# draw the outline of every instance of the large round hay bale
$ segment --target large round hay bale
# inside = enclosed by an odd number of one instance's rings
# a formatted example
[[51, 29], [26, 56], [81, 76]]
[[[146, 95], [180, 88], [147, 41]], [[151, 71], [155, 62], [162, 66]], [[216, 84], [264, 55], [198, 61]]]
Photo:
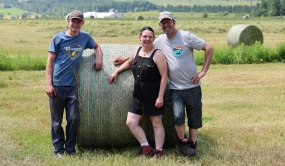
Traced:
[[[139, 143], [131, 133], [126, 125], [126, 119], [130, 101], [132, 97], [133, 85], [134, 79], [131, 70], [126, 71], [120, 74], [116, 82], [112, 84], [109, 84], [107, 78], [117, 67], [113, 65], [113, 61], [116, 56], [121, 56], [125, 57], [131, 54], [132, 51], [139, 46], [135, 45], [103, 44], [101, 46], [103, 53], [103, 69], [100, 71], [94, 71], [91, 67], [95, 59], [94, 51], [89, 49], [85, 50], [83, 54], [83, 58], [77, 75], [78, 90], [80, 105], [79, 103], [80, 115], [80, 122], [79, 126], [77, 144], [80, 147], [95, 148], [121, 148], [129, 146], [139, 146]], [[174, 142], [173, 137], [175, 133], [172, 117], [168, 100], [165, 101], [166, 109], [166, 113], [163, 117], [163, 124], [166, 132], [165, 147], [170, 147], [174, 146]], [[141, 121], [140, 124], [145, 131], [151, 145], [154, 146], [154, 138], [152, 126], [149, 118], [144, 117]]]
[[257, 27], [253, 25], [239, 24], [237, 24], [230, 29], [227, 35], [227, 41], [228, 45], [235, 46], [237, 46], [242, 43], [246, 45], [251, 45], [258, 41], [258, 42], [263, 43], [263, 35], [260, 29]]

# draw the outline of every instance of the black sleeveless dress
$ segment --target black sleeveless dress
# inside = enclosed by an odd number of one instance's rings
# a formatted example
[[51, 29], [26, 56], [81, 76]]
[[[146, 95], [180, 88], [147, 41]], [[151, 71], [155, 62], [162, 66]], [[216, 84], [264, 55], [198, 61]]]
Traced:
[[152, 116], [161, 115], [165, 113], [165, 107], [157, 108], [155, 107], [155, 103], [159, 93], [161, 78], [159, 71], [154, 61], [153, 62], [153, 57], [157, 49], [153, 51], [153, 52], [150, 57], [147, 57], [147, 58], [139, 56], [139, 53], [141, 49], [141, 47], [140, 47], [137, 52], [134, 61], [132, 65], [132, 70], [134, 78], [134, 87], [133, 98], [129, 108], [129, 112], [130, 112], [141, 115], [148, 116]]

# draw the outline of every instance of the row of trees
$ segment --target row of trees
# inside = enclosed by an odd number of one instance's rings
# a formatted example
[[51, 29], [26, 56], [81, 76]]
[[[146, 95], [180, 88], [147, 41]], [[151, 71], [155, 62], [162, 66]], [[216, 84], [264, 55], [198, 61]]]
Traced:
[[56, 16], [64, 16], [74, 9], [77, 9], [85, 12], [87, 11], [108, 12], [110, 8], [115, 8], [117, 11], [122, 13], [132, 11], [132, 12], [143, 11], [149, 11], [153, 10], [162, 11], [166, 10], [174, 12], [203, 12], [216, 13], [220, 12], [227, 13], [251, 13], [257, 16], [266, 16], [270, 15], [275, 16], [281, 16], [285, 14], [285, 0], [262, 0], [261, 3], [257, 3], [255, 6], [245, 5], [226, 6], [218, 5], [210, 5], [202, 6], [196, 5], [192, 6], [188, 5], [184, 5], [174, 6], [169, 4], [165, 6], [161, 5], [156, 5], [148, 1], [141, 0], [137, 0], [122, 2], [116, 2], [113, 0], [81, 0], [79, 4], [77, 0], [26, 0], [19, 2], [16, 0], [0, 0], [0, 3], [5, 1], [5, 5], [12, 5], [19, 8], [29, 11], [45, 15]]
[[219, 5], [212, 5], [214, 6], [209, 5], [203, 6], [195, 5], [191, 7], [192, 6], [183, 6], [181, 5], [177, 6], [169, 5], [169, 4], [166, 6], [160, 6], [158, 7], [160, 11], [166, 10], [176, 12], [191, 12], [189, 11], [198, 12], [203, 12], [216, 13], [220, 12], [237, 13], [247, 13], [251, 11], [251, 7], [246, 5], [225, 6]]
[[52, 2], [56, 0], [48, 0], [40, 2], [35, 3], [34, 1], [39, 1], [37, 0], [30, 0], [30, 1], [22, 3], [18, 3], [12, 4], [16, 7], [32, 12], [34, 12], [46, 15], [55, 16], [64, 16], [74, 9], [80, 10], [86, 12], [88, 11], [107, 12], [112, 8], [114, 8], [119, 12], [123, 12], [134, 11], [132, 12], [141, 11], [147, 11], [156, 10], [158, 9], [157, 5], [147, 1], [142, 1], [122, 2], [118, 2], [106, 1], [100, 2], [92, 0], [81, 0], [81, 2], [80, 3], [76, 2], [72, 3], [73, 0], [60, 0], [60, 2]]
[[220, 12], [233, 13], [251, 13], [255, 15], [256, 16], [281, 16], [285, 15], [285, 0], [262, 0], [261, 3], [257, 3], [255, 6], [245, 5], [237, 5], [233, 6], [227, 5], [229, 6], [215, 5], [211, 6], [211, 5], [202, 6], [196, 5], [192, 6], [181, 6], [183, 5], [178, 6], [174, 6], [169, 4], [166, 6], [162, 6], [162, 5], [158, 7], [160, 11], [166, 10], [180, 12], [190, 12], [188, 11], [197, 12], [203, 12], [216, 13]]
[[281, 16], [285, 15], [285, 0], [262, 0], [261, 3], [262, 4], [257, 4], [257, 12], [256, 10], [257, 15], [261, 15], [265, 16], [269, 15], [276, 16]]

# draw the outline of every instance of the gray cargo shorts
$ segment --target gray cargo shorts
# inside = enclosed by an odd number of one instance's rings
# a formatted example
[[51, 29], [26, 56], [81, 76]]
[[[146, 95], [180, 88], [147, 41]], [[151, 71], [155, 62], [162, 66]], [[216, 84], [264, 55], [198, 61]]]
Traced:
[[197, 129], [202, 127], [202, 100], [201, 102], [202, 96], [201, 87], [199, 86], [194, 88], [182, 90], [177, 90], [171, 89], [170, 92], [170, 98], [171, 108], [173, 113], [175, 126], [180, 126], [184, 124], [185, 124], [185, 110], [187, 115], [188, 121], [188, 126], [193, 129]]

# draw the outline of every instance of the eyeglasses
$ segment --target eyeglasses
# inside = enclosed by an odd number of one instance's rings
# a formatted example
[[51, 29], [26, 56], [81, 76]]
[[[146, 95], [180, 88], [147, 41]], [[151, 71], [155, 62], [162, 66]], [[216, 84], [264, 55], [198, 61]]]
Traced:
[[162, 26], [163, 26], [167, 24], [168, 24], [168, 25], [172, 23], [174, 21], [171, 19], [166, 21], [160, 22], [161, 27]]
[[141, 35], [142, 38], [147, 39], [147, 38], [150, 39], [154, 39], [154, 37], [152, 36], [143, 35], [142, 37]]

